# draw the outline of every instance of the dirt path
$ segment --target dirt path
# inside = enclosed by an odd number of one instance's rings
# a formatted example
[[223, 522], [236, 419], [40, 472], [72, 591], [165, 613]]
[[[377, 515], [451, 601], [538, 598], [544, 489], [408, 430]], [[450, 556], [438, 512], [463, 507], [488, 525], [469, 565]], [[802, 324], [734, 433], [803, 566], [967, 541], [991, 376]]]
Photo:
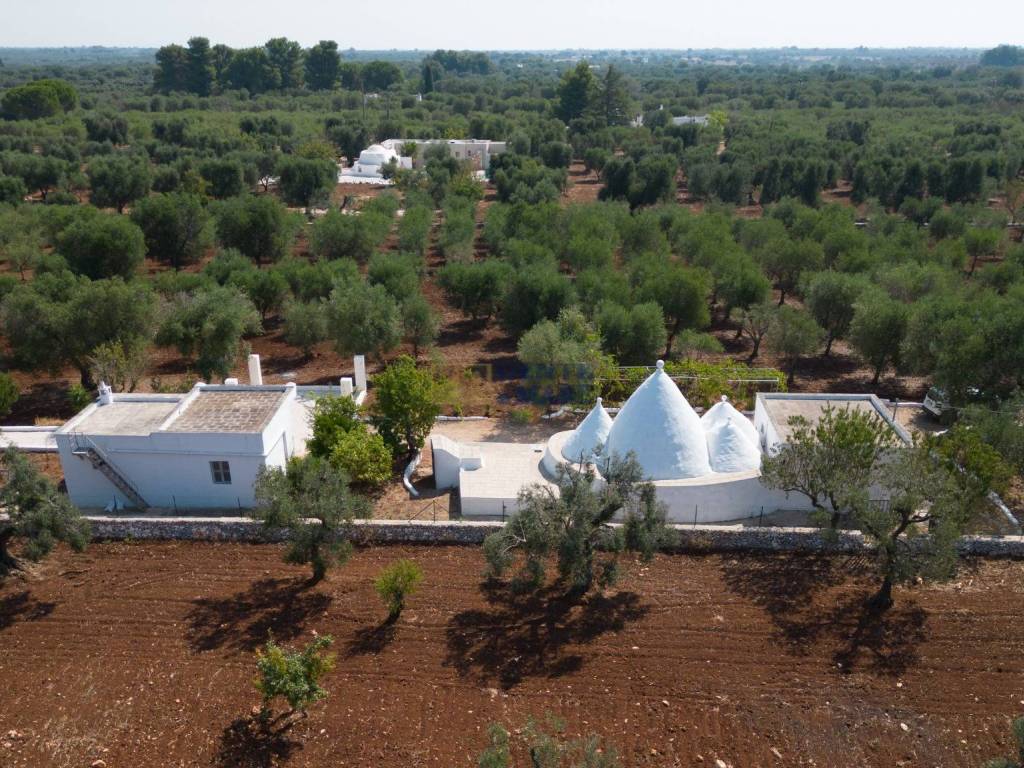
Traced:
[[[860, 622], [859, 601], [869, 585], [845, 575], [861, 566], [856, 562], [782, 558], [660, 557], [648, 568], [631, 562], [619, 589], [578, 606], [513, 597], [503, 590], [481, 591], [482, 556], [470, 548], [381, 548], [362, 551], [318, 587], [307, 586], [303, 569], [282, 565], [275, 546], [183, 544], [98, 544], [83, 556], [60, 552], [30, 582], [10, 582], [0, 590], [0, 680], [0, 766], [87, 766], [99, 758], [109, 766], [474, 766], [490, 722], [516, 727], [547, 710], [566, 719], [571, 732], [598, 732], [617, 745], [626, 766], [761, 766], [976, 766], [1008, 749], [1008, 717], [1024, 712], [1024, 563], [983, 563], [952, 586], [898, 591], [896, 607], [882, 626]], [[339, 666], [326, 683], [332, 695], [286, 734], [261, 739], [234, 724], [254, 706], [252, 653], [272, 630], [279, 641], [306, 641], [313, 630], [334, 635]], [[421, 563], [426, 581], [397, 624], [388, 627], [369, 582], [384, 564], [404, 555]]]

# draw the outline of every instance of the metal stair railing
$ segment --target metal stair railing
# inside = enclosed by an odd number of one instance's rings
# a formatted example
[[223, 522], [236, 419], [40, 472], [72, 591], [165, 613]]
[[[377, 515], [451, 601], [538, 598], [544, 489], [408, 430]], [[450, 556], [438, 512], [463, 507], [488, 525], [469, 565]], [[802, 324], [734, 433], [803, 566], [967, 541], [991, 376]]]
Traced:
[[83, 433], [76, 432], [71, 434], [72, 440], [72, 454], [89, 461], [93, 467], [99, 471], [138, 508], [144, 510], [150, 506], [137, 488], [117, 466], [109, 458], [92, 439]]

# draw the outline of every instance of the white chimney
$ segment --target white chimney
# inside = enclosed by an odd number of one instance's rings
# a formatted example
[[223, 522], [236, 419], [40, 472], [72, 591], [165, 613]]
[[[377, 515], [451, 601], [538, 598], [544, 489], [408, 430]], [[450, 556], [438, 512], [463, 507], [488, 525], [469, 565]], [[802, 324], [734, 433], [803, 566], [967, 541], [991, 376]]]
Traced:
[[344, 397], [351, 397], [353, 393], [353, 381], [352, 377], [342, 377], [340, 380], [340, 394]]
[[224, 386], [239, 386], [239, 382], [238, 378], [231, 377], [224, 380]]
[[365, 355], [356, 355], [353, 359], [354, 364], [355, 384], [356, 391], [367, 391], [367, 380], [365, 360]]
[[112, 388], [104, 382], [100, 382], [99, 386], [98, 386], [99, 400], [100, 405], [108, 405], [114, 402], [114, 397]]
[[263, 384], [261, 368], [260, 357], [258, 354], [253, 353], [248, 355], [248, 367], [249, 381], [251, 385], [259, 386]]

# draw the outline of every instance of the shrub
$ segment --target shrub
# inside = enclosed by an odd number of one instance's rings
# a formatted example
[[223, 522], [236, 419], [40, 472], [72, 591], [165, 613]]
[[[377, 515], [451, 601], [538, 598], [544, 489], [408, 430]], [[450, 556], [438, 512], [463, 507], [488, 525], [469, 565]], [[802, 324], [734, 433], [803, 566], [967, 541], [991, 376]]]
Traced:
[[517, 408], [510, 411], [508, 415], [510, 421], [517, 426], [524, 426], [533, 422], [533, 414], [529, 409], [523, 408]]
[[423, 578], [422, 569], [414, 562], [404, 559], [395, 562], [383, 570], [374, 583], [374, 588], [387, 607], [390, 619], [398, 618], [404, 607], [406, 598], [414, 592]]
[[20, 395], [19, 389], [13, 378], [8, 373], [0, 373], [0, 418], [6, 417], [10, 412]]
[[75, 383], [70, 386], [67, 391], [67, 398], [69, 405], [76, 413], [89, 405], [94, 399], [92, 392], [86, 389], [80, 383]]
[[334, 655], [323, 652], [333, 644], [333, 638], [327, 634], [316, 638], [301, 651], [292, 651], [278, 645], [270, 638], [263, 649], [257, 651], [256, 661], [258, 676], [254, 683], [263, 700], [262, 714], [269, 714], [269, 704], [279, 696], [287, 701], [292, 712], [303, 711], [311, 704], [326, 697], [328, 693], [320, 684], [321, 678], [335, 667]]
[[335, 446], [343, 435], [361, 425], [356, 416], [358, 406], [352, 398], [327, 396], [316, 400], [313, 412], [312, 436], [307, 445], [307, 450], [311, 455], [323, 458], [330, 456]]
[[331, 463], [346, 472], [353, 483], [379, 489], [391, 478], [393, 458], [381, 435], [368, 431], [364, 425], [360, 424], [348, 431], [340, 434], [335, 442], [330, 455]]

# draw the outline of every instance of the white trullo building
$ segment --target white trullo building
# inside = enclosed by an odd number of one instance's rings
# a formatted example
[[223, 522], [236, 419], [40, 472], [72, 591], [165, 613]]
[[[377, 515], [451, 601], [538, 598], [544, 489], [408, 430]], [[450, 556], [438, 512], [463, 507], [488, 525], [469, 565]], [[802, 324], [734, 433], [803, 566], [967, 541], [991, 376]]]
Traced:
[[515, 510], [518, 492], [525, 486], [538, 483], [551, 486], [564, 467], [588, 463], [600, 482], [613, 457], [633, 456], [667, 508], [670, 521], [709, 523], [739, 520], [779, 511], [808, 511], [810, 503], [802, 494], [786, 494], [761, 484], [761, 463], [764, 452], [773, 452], [788, 439], [790, 418], [798, 415], [813, 423], [827, 407], [856, 409], [875, 413], [906, 442], [909, 438], [874, 395], [758, 393], [753, 421], [724, 398], [699, 417], [659, 361], [653, 373], [634, 392], [612, 420], [600, 400], [575, 430], [556, 433], [545, 444], [485, 443], [459, 444], [447, 438], [434, 443], [434, 465], [439, 487], [459, 487], [462, 514], [467, 517], [499, 517]]

